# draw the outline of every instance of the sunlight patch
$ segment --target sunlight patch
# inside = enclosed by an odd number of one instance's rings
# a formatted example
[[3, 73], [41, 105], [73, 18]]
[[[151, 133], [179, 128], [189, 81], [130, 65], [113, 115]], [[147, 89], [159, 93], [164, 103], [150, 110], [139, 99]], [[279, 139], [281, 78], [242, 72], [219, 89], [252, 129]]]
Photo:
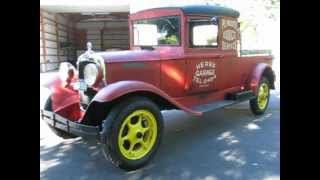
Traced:
[[217, 180], [219, 179], [214, 176], [210, 175], [211, 176], [206, 176], [202, 178], [195, 178], [198, 180]]
[[242, 166], [246, 164], [245, 158], [244, 157], [238, 150], [234, 150], [230, 151], [231, 150], [226, 150], [224, 151], [223, 151], [219, 154], [221, 158], [222, 158], [226, 161], [233, 162], [237, 164], [238, 166]]
[[248, 130], [256, 130], [261, 129], [259, 126], [254, 123], [249, 123], [249, 124], [245, 126]]
[[280, 176], [276, 175], [272, 175], [274, 176], [268, 176], [263, 179], [264, 180], [280, 180]]
[[255, 122], [261, 122], [268, 118], [272, 116], [272, 113], [269, 113], [260, 118], [258, 118], [252, 121]]
[[45, 161], [40, 159], [40, 173], [45, 171], [52, 167], [57, 165], [60, 164], [59, 159], [55, 159], [47, 160]]
[[237, 144], [239, 143], [239, 141], [234, 135], [233, 136], [231, 131], [227, 131], [223, 133], [216, 139], [220, 141], [222, 140], [225, 141], [228, 145]]
[[278, 152], [270, 152], [263, 150], [259, 151], [260, 154], [265, 156], [265, 158], [269, 160], [273, 160], [279, 157], [279, 156]]
[[97, 148], [96, 146], [91, 146], [90, 145], [89, 150], [93, 150]]
[[181, 176], [183, 179], [190, 178], [191, 174], [192, 173], [188, 170], [184, 170], [182, 174], [181, 175]]
[[64, 152], [68, 151], [72, 149], [72, 145], [70, 144], [65, 144], [60, 147], [61, 148], [61, 152]]
[[260, 164], [256, 163], [251, 163], [252, 166], [258, 166]]
[[240, 179], [242, 176], [242, 172], [239, 170], [228, 170], [223, 173], [227, 176], [230, 176], [234, 179]]
[[57, 157], [63, 157], [64, 155], [64, 153], [60, 152], [55, 155]]

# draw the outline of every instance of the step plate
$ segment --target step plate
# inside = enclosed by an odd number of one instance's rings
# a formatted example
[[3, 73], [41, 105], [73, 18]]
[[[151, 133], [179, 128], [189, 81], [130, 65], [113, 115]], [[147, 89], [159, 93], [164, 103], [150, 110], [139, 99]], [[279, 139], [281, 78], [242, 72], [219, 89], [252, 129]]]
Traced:
[[204, 113], [205, 112], [207, 112], [222, 108], [228, 106], [229, 106], [246, 101], [251, 99], [255, 97], [256, 96], [253, 95], [242, 98], [238, 100], [226, 100], [216, 101], [211, 103], [205, 104], [200, 105], [191, 107], [192, 110]]
[[255, 96], [251, 90], [249, 91], [244, 91], [236, 93], [228, 94], [226, 96], [226, 100], [236, 100], [240, 101], [243, 100], [247, 100], [255, 97]]
[[228, 100], [225, 100], [221, 101], [217, 101], [212, 103], [200, 105], [192, 107], [191, 109], [197, 111], [202, 112], [206, 112], [221, 108], [232, 105], [238, 102], [239, 101]]

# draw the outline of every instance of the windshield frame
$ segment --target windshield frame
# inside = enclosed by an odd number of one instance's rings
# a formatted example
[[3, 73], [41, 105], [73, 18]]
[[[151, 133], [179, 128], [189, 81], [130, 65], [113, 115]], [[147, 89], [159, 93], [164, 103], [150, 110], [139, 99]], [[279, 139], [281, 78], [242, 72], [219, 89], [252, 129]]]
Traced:
[[[131, 20], [131, 24], [132, 28], [131, 27], [132, 41], [132, 46], [135, 47], [147, 46], [158, 47], [163, 47], [167, 46], [180, 47], [182, 43], [181, 44], [182, 38], [182, 29], [181, 16], [177, 14], [178, 15], [170, 15], [160, 16], [149, 18], [144, 18]], [[178, 44], [166, 44], [150, 45], [138, 45], [134, 44], [134, 22], [137, 21], [150, 20], [154, 20], [163, 18], [167, 18], [165, 17], [174, 17], [178, 18], [179, 35], [179, 39]]]

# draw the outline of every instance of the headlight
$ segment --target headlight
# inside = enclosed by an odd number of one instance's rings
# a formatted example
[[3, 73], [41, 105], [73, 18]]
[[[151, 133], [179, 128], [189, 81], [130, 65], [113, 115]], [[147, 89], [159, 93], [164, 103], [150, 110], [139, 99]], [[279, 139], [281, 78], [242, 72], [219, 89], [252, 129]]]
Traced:
[[99, 70], [96, 64], [92, 63], [87, 64], [84, 68], [84, 72], [83, 70], [84, 73], [83, 76], [84, 74], [84, 79], [85, 83], [89, 86], [91, 86], [95, 84], [99, 75]]
[[75, 70], [74, 66], [70, 63], [66, 62], [62, 62], [60, 65], [59, 70], [59, 75], [61, 80], [65, 82], [65, 81], [69, 82], [73, 78], [75, 74]]

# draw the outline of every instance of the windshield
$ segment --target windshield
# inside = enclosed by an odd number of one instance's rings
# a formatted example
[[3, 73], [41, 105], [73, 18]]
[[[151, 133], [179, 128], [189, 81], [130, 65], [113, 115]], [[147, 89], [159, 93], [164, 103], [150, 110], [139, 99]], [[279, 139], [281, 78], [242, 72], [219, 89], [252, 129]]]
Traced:
[[180, 32], [179, 17], [177, 16], [172, 16], [170, 17], [163, 17], [155, 19], [139, 20], [137, 20], [133, 22], [134, 44], [136, 46], [146, 46], [169, 45], [179, 45], [180, 41]]

